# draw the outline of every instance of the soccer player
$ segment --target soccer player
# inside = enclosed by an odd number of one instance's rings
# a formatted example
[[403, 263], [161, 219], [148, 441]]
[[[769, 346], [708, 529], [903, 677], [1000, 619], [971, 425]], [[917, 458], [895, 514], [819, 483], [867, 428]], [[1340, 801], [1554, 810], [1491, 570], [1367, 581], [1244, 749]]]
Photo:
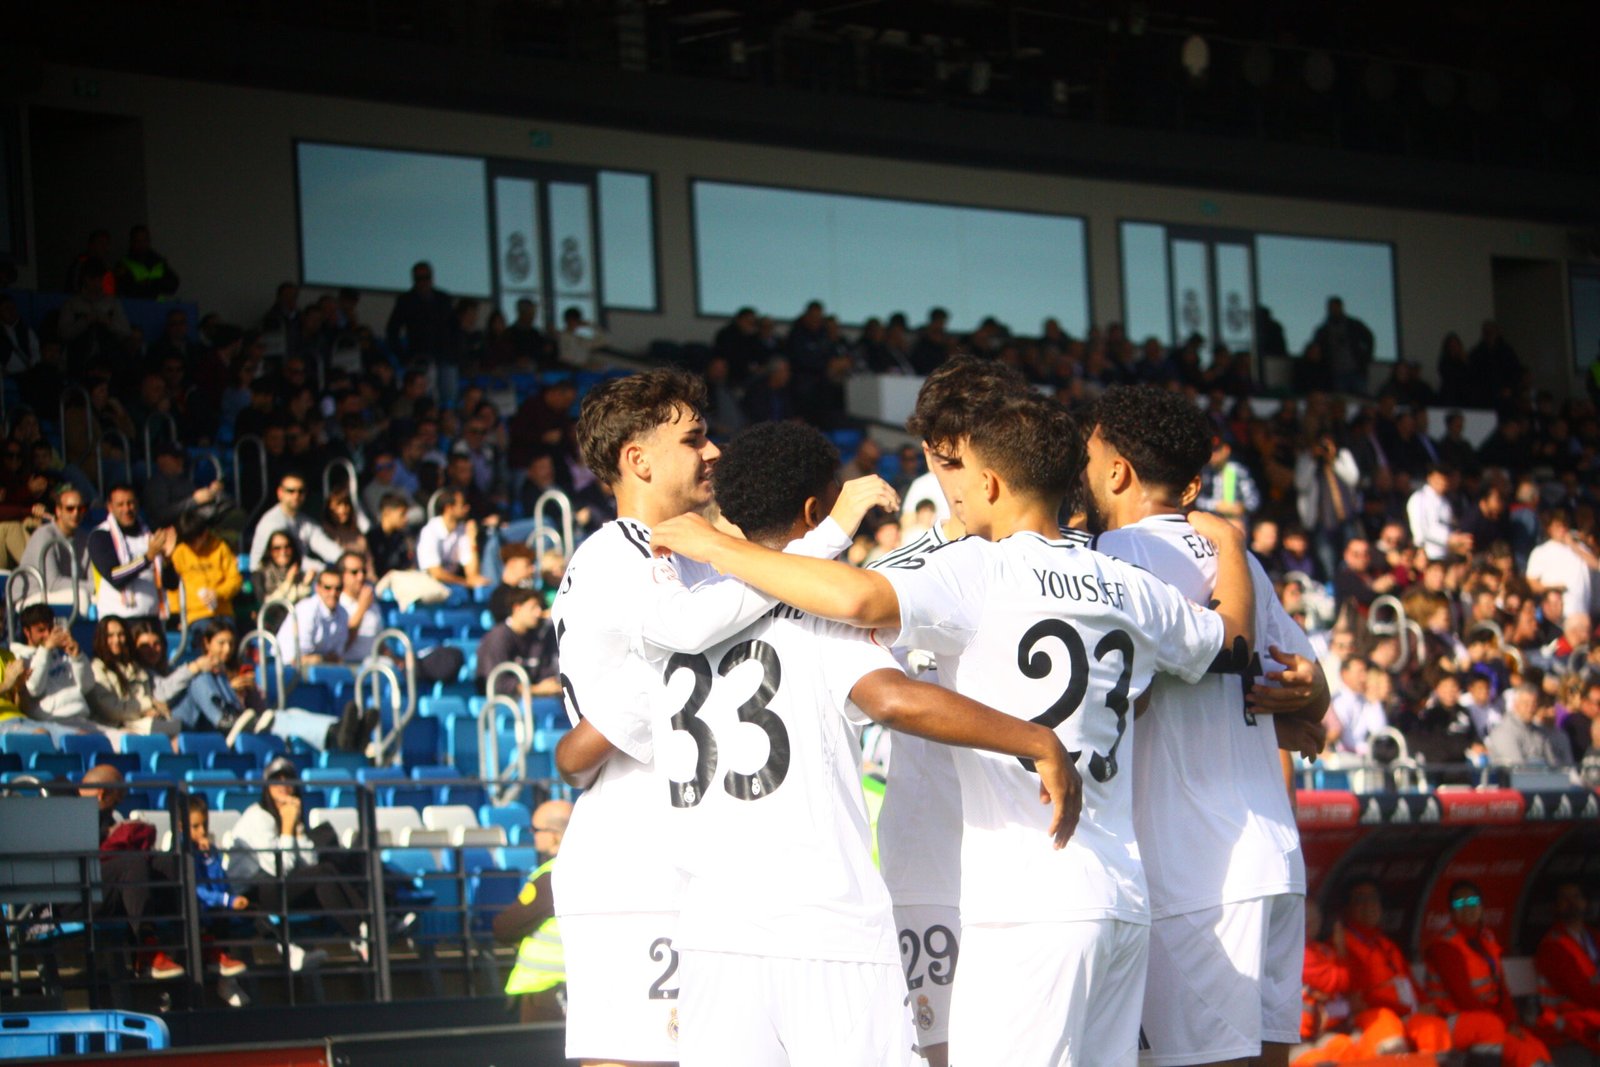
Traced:
[[[669, 653], [696, 654], [758, 618], [774, 601], [698, 566], [650, 556], [651, 527], [668, 517], [707, 508], [712, 502], [711, 469], [720, 453], [705, 435], [703, 382], [679, 370], [659, 370], [600, 383], [586, 397], [577, 430], [584, 463], [615, 490], [619, 518], [594, 533], [573, 555], [551, 611], [558, 635], [562, 690], [573, 723], [584, 717], [593, 729], [568, 733], [556, 751], [558, 769], [588, 787], [576, 803], [551, 884], [563, 935], [568, 981], [567, 1055], [587, 1063], [655, 1063], [676, 1061], [676, 953], [672, 944], [681, 887], [660, 823], [668, 812], [669, 784], [656, 767], [651, 716]], [[855, 526], [871, 505], [895, 505], [893, 491], [878, 478], [852, 481], [831, 518], [812, 533], [807, 549], [828, 557], [846, 549]]]
[[655, 546], [704, 560], [809, 613], [866, 627], [898, 628], [897, 644], [935, 652], [942, 680], [958, 692], [1054, 728], [1078, 764], [1084, 787], [1082, 818], [1066, 849], [1052, 851], [1044, 841], [1037, 780], [1026, 763], [968, 749], [954, 751], [963, 804], [961, 913], [963, 942], [953, 1001], [949, 1052], [952, 1063], [1134, 1063], [1149, 924], [1144, 879], [1133, 832], [1129, 768], [1133, 705], [1159, 670], [1196, 681], [1210, 668], [1240, 669], [1247, 661], [1255, 605], [1242, 535], [1223, 520], [1197, 514], [1196, 528], [1220, 544], [1216, 612], [1197, 606], [1146, 572], [1060, 539], [1057, 511], [1082, 474], [1081, 438], [1069, 412], [1052, 401], [1030, 394], [1004, 399], [959, 441], [932, 443], [962, 464], [949, 478], [951, 509], [971, 535], [929, 554], [920, 568], [871, 571], [786, 555], [718, 533], [690, 515], [658, 527]]
[[[799, 1064], [906, 1065], [916, 1062], [890, 897], [871, 861], [867, 817], [857, 770], [861, 754], [852, 729], [872, 720], [942, 742], [971, 745], [1034, 761], [1055, 804], [1050, 831], [1063, 843], [1077, 814], [1064, 809], [1081, 794], [1078, 776], [1054, 732], [905, 676], [889, 653], [860, 630], [824, 621], [782, 604], [701, 656], [674, 656], [668, 668], [675, 734], [657, 741], [666, 773], [677, 785], [677, 855], [688, 876], [675, 943], [681, 954], [680, 1055], [684, 1067]], [[714, 470], [716, 497], [723, 516], [757, 544], [779, 548], [813, 528], [837, 494], [838, 454], [819, 431], [799, 423], [758, 423], [731, 442]]]
[[[1257, 719], [1238, 677], [1213, 674], [1190, 686], [1164, 676], [1154, 680], [1134, 744], [1134, 823], [1149, 884], [1152, 923], [1140, 1062], [1157, 1067], [1237, 1062], [1265, 1054], [1268, 1063], [1283, 1065], [1300, 1034], [1305, 878], [1299, 836], [1279, 754], [1275, 719]], [[1168, 582], [1197, 604], [1210, 602], [1216, 580], [1217, 548], [1183, 519], [1183, 499], [1211, 457], [1211, 431], [1203, 412], [1183, 395], [1149, 387], [1113, 387], [1100, 396], [1087, 446], [1086, 483], [1097, 550], [1136, 565]], [[1278, 693], [1256, 692], [1257, 702], [1285, 702], [1312, 729], [1328, 705], [1327, 688], [1305, 633], [1281, 608], [1270, 579], [1251, 556], [1257, 644], [1293, 670], [1275, 672]]]
[[[881, 870], [893, 901], [919, 1049], [930, 1067], [946, 1067], [951, 994], [959, 956], [961, 803], [953, 756], [948, 747], [909, 734], [895, 733], [891, 738], [887, 787], [877, 826]], [[1029, 392], [1025, 379], [1015, 369], [991, 360], [959, 356], [928, 375], [906, 429], [919, 438], [942, 503], [950, 493], [946, 487], [963, 463], [948, 445], [966, 438], [975, 424], [1009, 398]], [[950, 517], [871, 565], [872, 569], [922, 567], [928, 554], [965, 534], [959, 520]], [[940, 681], [931, 653], [895, 648], [895, 655], [910, 674], [926, 682]], [[1087, 533], [1062, 528], [1061, 538], [1088, 544]]]

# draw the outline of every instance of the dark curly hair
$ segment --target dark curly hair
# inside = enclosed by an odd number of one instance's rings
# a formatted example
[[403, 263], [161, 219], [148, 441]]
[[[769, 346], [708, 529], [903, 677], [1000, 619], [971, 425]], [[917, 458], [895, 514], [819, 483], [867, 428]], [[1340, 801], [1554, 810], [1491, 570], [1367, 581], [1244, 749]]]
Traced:
[[1084, 464], [1084, 439], [1076, 420], [1062, 404], [1027, 390], [1003, 399], [974, 423], [967, 435], [968, 445], [985, 466], [996, 471], [1016, 495], [1031, 497], [1059, 507], [1081, 481]]
[[934, 448], [947, 447], [970, 435], [974, 426], [986, 419], [1006, 398], [1028, 392], [1028, 386], [1022, 375], [1012, 367], [992, 360], [964, 356], [951, 359], [928, 376], [919, 392], [914, 410], [906, 425], [907, 431]]
[[1112, 386], [1101, 395], [1093, 410], [1094, 425], [1102, 439], [1125, 458], [1143, 483], [1179, 493], [1204, 469], [1212, 453], [1212, 430], [1204, 414], [1194, 402], [1181, 393], [1143, 386]]
[[836, 477], [840, 454], [827, 438], [814, 427], [795, 422], [770, 422], [753, 425], [732, 438], [713, 470], [714, 493], [724, 518], [738, 526], [751, 541], [766, 541], [785, 534], [801, 514], [808, 497], [822, 497]]
[[707, 406], [706, 388], [702, 379], [680, 368], [661, 368], [621, 378], [606, 380], [593, 387], [584, 399], [576, 429], [577, 441], [582, 461], [602, 483], [614, 486], [620, 477], [620, 452], [629, 442], [672, 420], [679, 412], [687, 410], [696, 418], [701, 417]]

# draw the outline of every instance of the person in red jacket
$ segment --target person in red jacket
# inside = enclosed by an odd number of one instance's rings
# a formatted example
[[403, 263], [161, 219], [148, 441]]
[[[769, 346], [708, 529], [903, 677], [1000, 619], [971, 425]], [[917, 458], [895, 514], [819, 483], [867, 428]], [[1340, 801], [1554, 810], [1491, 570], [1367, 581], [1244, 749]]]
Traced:
[[1535, 956], [1541, 1008], [1537, 1029], [1553, 1042], [1571, 1041], [1581, 1044], [1592, 1052], [1600, 1052], [1600, 931], [1586, 924], [1588, 902], [1578, 882], [1567, 881], [1557, 885], [1555, 900], [1556, 922], [1541, 940]]
[[1351, 972], [1348, 962], [1347, 941], [1343, 923], [1335, 921], [1328, 941], [1318, 941], [1323, 917], [1317, 902], [1308, 898], [1305, 903], [1306, 938], [1303, 968], [1301, 1040], [1313, 1046], [1294, 1060], [1293, 1067], [1313, 1067], [1320, 1064], [1367, 1060], [1383, 1054], [1404, 1053], [1410, 1050], [1401, 1019], [1385, 1007], [1363, 1012], [1367, 1026], [1358, 1031], [1351, 1030]]
[[1459, 881], [1450, 887], [1451, 924], [1424, 949], [1429, 997], [1435, 1009], [1444, 1014], [1490, 1013], [1506, 1026], [1501, 1043], [1503, 1067], [1523, 1067], [1550, 1062], [1550, 1052], [1543, 1042], [1522, 1028], [1518, 1011], [1505, 980], [1501, 949], [1491, 930], [1483, 925], [1482, 891], [1472, 882]]
[[1452, 1025], [1438, 1015], [1422, 1010], [1422, 997], [1411, 972], [1410, 966], [1399, 946], [1380, 930], [1384, 906], [1377, 883], [1363, 880], [1349, 888], [1344, 912], [1345, 950], [1351, 977], [1350, 1003], [1356, 1014], [1351, 1022], [1363, 1031], [1377, 1020], [1379, 1009], [1386, 1009], [1402, 1020], [1406, 1035], [1417, 1052], [1436, 1055], [1456, 1047]]

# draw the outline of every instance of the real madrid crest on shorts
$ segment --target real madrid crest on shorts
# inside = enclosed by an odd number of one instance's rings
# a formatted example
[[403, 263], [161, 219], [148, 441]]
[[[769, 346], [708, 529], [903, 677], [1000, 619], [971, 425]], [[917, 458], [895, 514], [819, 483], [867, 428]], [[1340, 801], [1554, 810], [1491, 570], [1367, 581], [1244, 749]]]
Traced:
[[922, 1032], [930, 1031], [935, 1023], [935, 1012], [926, 994], [917, 996], [915, 1016], [917, 1026]]
[[679, 1031], [679, 1024], [678, 1009], [674, 1006], [670, 1012], [667, 1028], [667, 1036], [674, 1042], [678, 1041]]

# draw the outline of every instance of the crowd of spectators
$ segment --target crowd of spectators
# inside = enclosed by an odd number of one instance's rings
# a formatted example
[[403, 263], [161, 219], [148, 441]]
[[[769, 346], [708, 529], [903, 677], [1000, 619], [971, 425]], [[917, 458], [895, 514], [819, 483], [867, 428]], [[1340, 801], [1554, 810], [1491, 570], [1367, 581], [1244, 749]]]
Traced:
[[[364, 322], [359, 291], [304, 294], [292, 281], [279, 285], [259, 320], [241, 329], [207, 313], [194, 329], [176, 305], [153, 341], [128, 327], [119, 300], [172, 297], [179, 279], [141, 226], [114, 264], [108, 235], [98, 231], [71, 265], [60, 312], [35, 325], [18, 320], [15, 301], [0, 300], [0, 337], [16, 393], [0, 475], [0, 564], [37, 568], [51, 606], [94, 605], [105, 631], [85, 650], [41, 614], [12, 637], [27, 680], [13, 687], [30, 728], [174, 733], [180, 729], [269, 729], [319, 747], [362, 744], [364, 716], [271, 715], [234, 659], [263, 602], [281, 600], [278, 646], [288, 666], [359, 662], [372, 653], [380, 600], [437, 604], [457, 589], [484, 590], [498, 628], [477, 657], [479, 679], [504, 656], [526, 664], [540, 693], [550, 690], [555, 647], [542, 612], [565, 564], [558, 553], [523, 547], [537, 520], [558, 518], [545, 492], [559, 489], [573, 504], [579, 536], [613, 516], [612, 498], [579, 463], [573, 434], [579, 385], [570, 371], [591, 361], [599, 335], [576, 313], [547, 334], [532, 301], [519, 302], [515, 319], [445, 292], [422, 261], [381, 329]], [[1398, 741], [1426, 761], [1579, 764], [1587, 755], [1600, 687], [1591, 648], [1599, 433], [1593, 400], [1531, 392], [1525, 367], [1493, 322], [1469, 350], [1452, 334], [1442, 345], [1435, 387], [1414, 363], [1398, 362], [1369, 398], [1372, 332], [1332, 297], [1326, 320], [1292, 366], [1297, 388], [1270, 414], [1257, 414], [1252, 359], [1193, 337], [1177, 347], [1127, 337], [1118, 323], [1073, 338], [1053, 319], [1027, 337], [990, 318], [962, 335], [938, 307], [917, 327], [899, 313], [848, 332], [815, 301], [784, 328], [746, 307], [704, 344], [674, 347], [709, 380], [713, 434], [726, 435], [753, 421], [804, 417], [851, 441], [850, 473], [883, 472], [905, 492], [925, 471], [918, 447], [880, 444], [845, 413], [845, 385], [854, 374], [924, 374], [959, 352], [1005, 361], [1068, 405], [1087, 405], [1110, 383], [1143, 382], [1191, 393], [1215, 425], [1215, 453], [1198, 489], [1198, 503], [1248, 526], [1254, 550], [1319, 643], [1337, 699], [1328, 723], [1331, 751], [1369, 756]], [[904, 514], [868, 523], [852, 558], [872, 560], [944, 513], [937, 502], [909, 499]], [[152, 657], [181, 617], [197, 628], [199, 659], [176, 670]], [[40, 421], [67, 380], [83, 383], [87, 398], [52, 438]], [[1497, 419], [1486, 439], [1470, 440], [1459, 412], [1432, 426], [1439, 404], [1488, 407]], [[254, 443], [234, 485], [192, 448], [222, 449]], [[444, 647], [422, 650], [424, 680], [453, 680], [463, 664]], [[178, 432], [143, 463], [130, 445], [169, 419]], [[492, 384], [495, 375], [520, 375], [538, 384], [520, 396]], [[221, 677], [228, 692], [192, 700], [184, 687]]]

